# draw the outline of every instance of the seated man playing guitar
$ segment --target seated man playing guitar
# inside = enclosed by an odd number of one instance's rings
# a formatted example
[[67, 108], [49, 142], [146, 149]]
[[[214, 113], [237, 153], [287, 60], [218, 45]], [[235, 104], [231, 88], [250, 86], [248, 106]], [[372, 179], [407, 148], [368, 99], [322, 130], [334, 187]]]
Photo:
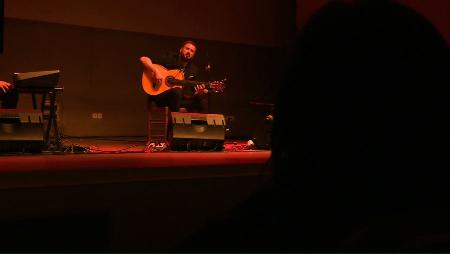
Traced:
[[158, 106], [168, 106], [172, 112], [178, 112], [182, 106], [190, 112], [207, 113], [208, 109], [208, 94], [207, 84], [193, 81], [196, 77], [198, 73], [198, 68], [192, 62], [196, 52], [196, 44], [192, 41], [185, 41], [177, 53], [168, 55], [161, 60], [158, 64], [154, 64], [150, 58], [145, 56], [139, 58], [144, 67], [144, 71], [142, 79], [142, 83], [144, 90]]

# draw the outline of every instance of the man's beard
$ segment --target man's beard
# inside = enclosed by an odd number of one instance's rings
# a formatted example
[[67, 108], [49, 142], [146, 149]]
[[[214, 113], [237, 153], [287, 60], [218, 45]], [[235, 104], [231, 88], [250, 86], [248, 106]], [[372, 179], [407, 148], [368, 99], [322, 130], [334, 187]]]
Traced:
[[192, 58], [192, 57], [188, 52], [187, 54], [183, 54], [181, 55], [182, 59], [182, 60], [186, 61], [190, 61]]

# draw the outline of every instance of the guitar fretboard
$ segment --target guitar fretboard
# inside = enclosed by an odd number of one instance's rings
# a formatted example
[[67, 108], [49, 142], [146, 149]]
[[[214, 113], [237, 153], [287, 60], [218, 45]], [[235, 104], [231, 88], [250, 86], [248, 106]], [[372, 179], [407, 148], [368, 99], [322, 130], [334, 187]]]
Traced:
[[210, 82], [201, 82], [195, 81], [183, 80], [177, 79], [171, 76], [167, 78], [167, 83], [171, 84], [172, 85], [192, 86], [200, 85], [202, 84], [208, 87], [210, 86]]

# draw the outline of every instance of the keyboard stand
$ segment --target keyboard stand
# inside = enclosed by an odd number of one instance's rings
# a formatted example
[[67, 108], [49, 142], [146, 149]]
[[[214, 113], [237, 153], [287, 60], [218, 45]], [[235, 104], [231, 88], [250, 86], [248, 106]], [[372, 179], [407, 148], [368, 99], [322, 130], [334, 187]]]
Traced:
[[40, 109], [44, 117], [45, 103], [46, 97], [48, 94], [50, 102], [49, 109], [49, 113], [47, 121], [47, 125], [45, 126], [44, 139], [44, 145], [48, 150], [50, 143], [50, 135], [52, 128], [54, 132], [54, 140], [56, 151], [62, 151], [61, 138], [57, 123], [56, 114], [56, 97], [58, 92], [63, 91], [63, 87], [43, 88], [26, 88], [22, 87], [17, 89], [19, 93], [30, 93], [32, 97], [33, 109], [37, 109], [36, 94], [42, 94], [42, 99]]

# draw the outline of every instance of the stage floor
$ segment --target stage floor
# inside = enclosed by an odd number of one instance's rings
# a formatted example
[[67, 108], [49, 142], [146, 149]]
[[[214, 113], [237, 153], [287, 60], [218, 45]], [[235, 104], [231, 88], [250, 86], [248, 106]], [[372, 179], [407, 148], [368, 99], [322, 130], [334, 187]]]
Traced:
[[[148, 147], [148, 146], [146, 137], [98, 137], [94, 138], [68, 138], [62, 139], [63, 153], [78, 153], [101, 154], [137, 153], [160, 152], [169, 152], [173, 153], [178, 151], [171, 151], [158, 144], [153, 144], [157, 146]], [[252, 143], [246, 140], [225, 140], [222, 152], [235, 152], [258, 151]], [[182, 152], [208, 152], [208, 150], [192, 150], [190, 151], [181, 151]]]
[[47, 151], [37, 154], [0, 154], [0, 189], [23, 187], [58, 186], [63, 185], [108, 183], [118, 182], [148, 181], [166, 179], [174, 179], [245, 176], [258, 176], [266, 171], [271, 151], [263, 150], [256, 150], [248, 146], [247, 141], [229, 140], [225, 142], [223, 151], [189, 151], [149, 150], [145, 138], [127, 137], [113, 138], [66, 138], [62, 140], [63, 152], [51, 152]]
[[137, 138], [88, 138], [78, 139], [63, 139], [64, 152], [55, 153], [47, 152], [36, 154], [0, 154], [0, 229], [0, 235], [8, 244], [6, 250], [13, 252], [149, 252], [170, 250], [180, 241], [200, 228], [216, 216], [220, 216], [250, 196], [271, 176], [268, 166], [271, 151], [253, 150], [246, 148], [246, 141], [226, 141], [224, 151], [145, 152], [146, 140]]

